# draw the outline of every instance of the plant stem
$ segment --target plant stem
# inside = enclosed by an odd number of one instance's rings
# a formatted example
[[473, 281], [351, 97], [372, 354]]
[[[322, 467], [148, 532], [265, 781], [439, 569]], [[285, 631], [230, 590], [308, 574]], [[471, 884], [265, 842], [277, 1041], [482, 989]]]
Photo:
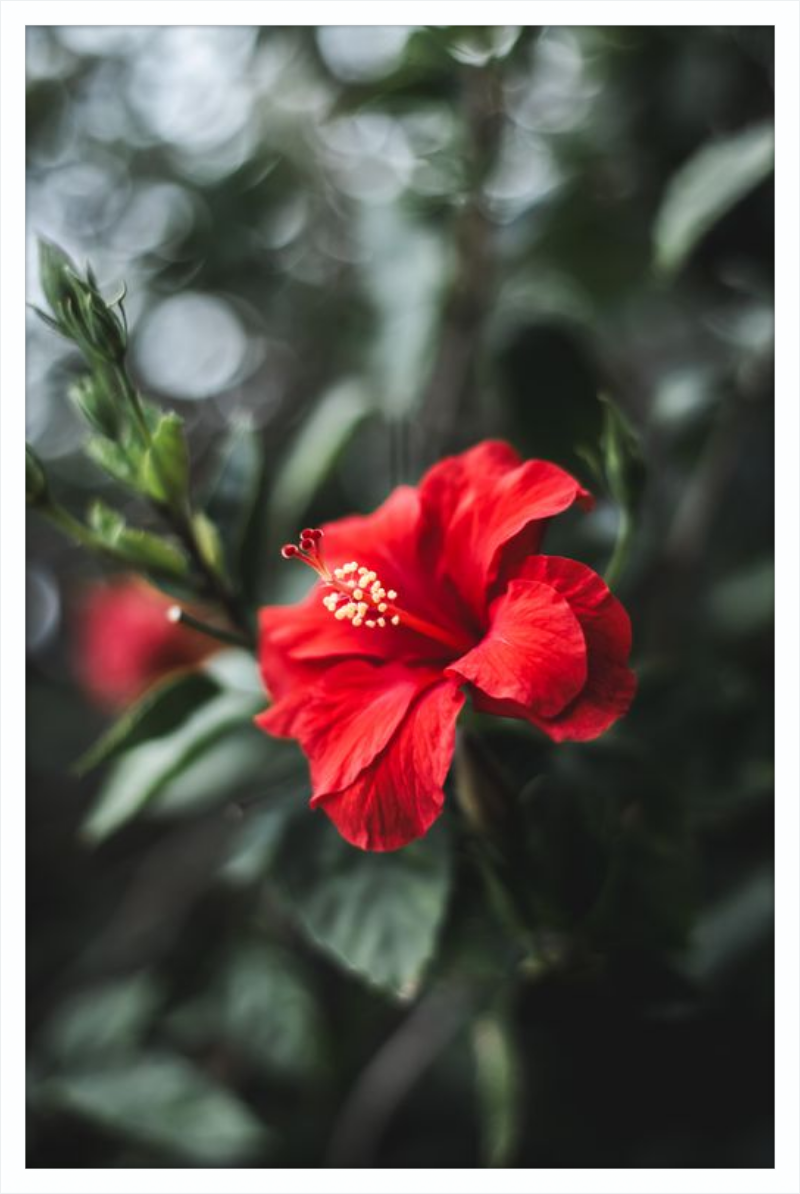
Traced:
[[75, 542], [82, 546], [94, 551], [104, 551], [111, 555], [115, 555], [112, 549], [98, 539], [91, 530], [76, 519], [63, 507], [52, 502], [46, 504], [39, 507], [39, 512]]
[[620, 512], [620, 517], [615, 546], [604, 576], [607, 585], [612, 588], [616, 585], [624, 569], [632, 542], [633, 522], [627, 509], [623, 507]]
[[[225, 581], [206, 560], [198, 542], [194, 527], [191, 508], [187, 499], [178, 507], [153, 501], [152, 504], [160, 516], [171, 528], [180, 540], [205, 582], [207, 592], [224, 611], [232, 625], [242, 632], [243, 639], [235, 641], [252, 649], [254, 645], [254, 636], [248, 619], [235, 595]], [[159, 465], [156, 453], [152, 451], [152, 437], [146, 420], [139, 395], [122, 364], [114, 367], [114, 376], [133, 415], [135, 423], [145, 445], [151, 450], [154, 468], [158, 471]]]
[[170, 622], [184, 625], [191, 629], [224, 643], [235, 646], [247, 648], [251, 645], [247, 639], [205, 622], [197, 618], [178, 605], [173, 605], [167, 612], [167, 617]]

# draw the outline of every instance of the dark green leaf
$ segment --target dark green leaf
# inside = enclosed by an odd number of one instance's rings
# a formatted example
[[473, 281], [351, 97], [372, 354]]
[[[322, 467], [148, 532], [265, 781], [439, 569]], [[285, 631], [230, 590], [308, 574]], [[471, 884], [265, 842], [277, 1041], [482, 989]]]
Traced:
[[83, 834], [90, 842], [99, 842], [139, 812], [172, 780], [222, 736], [250, 719], [263, 705], [263, 700], [242, 694], [225, 693], [205, 703], [173, 732], [134, 748], [119, 759], [103, 787], [93, 808], [83, 826]]
[[207, 516], [220, 532], [229, 574], [237, 580], [251, 575], [252, 560], [247, 558], [256, 551], [257, 545], [252, 542], [251, 529], [257, 519], [259, 499], [261, 495], [264, 462], [262, 444], [257, 434], [248, 424], [240, 423], [231, 428], [221, 450], [219, 468], [211, 482], [203, 505]]
[[48, 1106], [61, 1108], [84, 1117], [120, 1135], [200, 1165], [230, 1165], [247, 1160], [268, 1144], [270, 1133], [243, 1103], [182, 1058], [165, 1053], [151, 1053], [123, 1063], [51, 1079], [42, 1084], [37, 1095]]
[[216, 682], [201, 672], [193, 671], [172, 675], [153, 687], [135, 704], [129, 708], [75, 764], [75, 773], [84, 774], [102, 763], [111, 761], [122, 753], [146, 740], [159, 737], [171, 731], [182, 723], [190, 712], [219, 692]]
[[300, 1078], [318, 1075], [324, 1059], [323, 1028], [319, 1010], [302, 972], [292, 957], [268, 942], [251, 942], [239, 949], [220, 972], [213, 990], [177, 1011], [170, 1019], [170, 1026], [181, 1044], [190, 1048], [200, 1046], [207, 1040], [222, 1038], [248, 1062], [270, 1073]]
[[314, 495], [358, 425], [368, 412], [368, 404], [360, 387], [354, 383], [341, 383], [322, 397], [286, 456], [274, 480], [272, 492], [272, 509], [276, 527], [287, 533], [297, 526]]
[[771, 122], [751, 126], [737, 133], [704, 146], [680, 168], [669, 183], [656, 219], [654, 234], [656, 265], [664, 272], [673, 273], [680, 268], [698, 243], [713, 225], [771, 173], [774, 165], [774, 129]]
[[423, 840], [389, 854], [363, 852], [347, 844], [321, 812], [300, 819], [286, 834], [273, 871], [299, 924], [316, 944], [343, 966], [356, 972], [370, 983], [392, 994], [409, 997], [417, 990], [426, 965], [434, 952], [450, 889], [451, 863], [447, 829], [440, 822]]
[[44, 1029], [44, 1044], [48, 1057], [62, 1067], [81, 1068], [100, 1063], [104, 1065], [113, 1059], [128, 1055], [139, 1045], [160, 1001], [159, 991], [152, 978], [145, 972], [93, 986], [73, 995], [60, 1005]]

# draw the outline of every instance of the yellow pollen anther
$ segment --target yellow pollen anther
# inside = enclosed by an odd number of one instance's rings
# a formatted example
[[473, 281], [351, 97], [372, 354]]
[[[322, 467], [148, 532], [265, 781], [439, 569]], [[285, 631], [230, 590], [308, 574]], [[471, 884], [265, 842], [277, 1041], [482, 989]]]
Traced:
[[353, 595], [354, 599], [361, 601], [363, 597], [363, 591], [359, 588], [355, 588]]
[[390, 601], [394, 601], [398, 595], [396, 591], [392, 590], [388, 590], [386, 595]]
[[400, 623], [400, 618], [397, 614], [391, 618], [391, 622], [393, 626], [398, 626]]
[[373, 620], [366, 620], [365, 624], [369, 629], [375, 628], [376, 624], [377, 623]]
[[386, 626], [386, 621], [384, 617], [379, 617], [377, 620], [377, 625], [382, 628]]
[[378, 610], [381, 614], [385, 613], [388, 608], [386, 602], [381, 602], [378, 606]]
[[342, 579], [344, 576], [344, 568], [336, 568], [334, 571], [334, 576], [338, 579]]

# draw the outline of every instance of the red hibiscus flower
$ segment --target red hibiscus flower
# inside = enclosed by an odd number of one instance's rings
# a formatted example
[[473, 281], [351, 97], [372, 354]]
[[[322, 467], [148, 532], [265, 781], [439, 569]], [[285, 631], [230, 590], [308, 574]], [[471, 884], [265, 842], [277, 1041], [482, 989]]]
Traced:
[[349, 842], [366, 850], [392, 850], [424, 834], [443, 809], [443, 786], [452, 757], [456, 719], [468, 691], [479, 710], [528, 720], [555, 741], [595, 739], [629, 709], [636, 681], [627, 664], [631, 642], [629, 616], [598, 575], [578, 561], [539, 554], [546, 521], [576, 502], [590, 508], [592, 497], [564, 470], [546, 461], [522, 461], [506, 443], [490, 441], [432, 467], [417, 488], [400, 486], [373, 515], [348, 517], [302, 534], [299, 545], [284, 547], [283, 556], [303, 559], [320, 577], [306, 599], [297, 605], [265, 607], [260, 617], [260, 661], [264, 682], [275, 703], [256, 720], [268, 734], [298, 739], [309, 761], [313, 791], [311, 805], [322, 808]]
[[169, 620], [166, 613], [175, 602], [136, 578], [125, 576], [110, 582], [93, 585], [85, 591], [78, 610], [76, 668], [83, 687], [93, 700], [110, 709], [121, 708], [138, 697], [155, 682], [174, 670], [195, 665], [216, 649], [203, 635]]

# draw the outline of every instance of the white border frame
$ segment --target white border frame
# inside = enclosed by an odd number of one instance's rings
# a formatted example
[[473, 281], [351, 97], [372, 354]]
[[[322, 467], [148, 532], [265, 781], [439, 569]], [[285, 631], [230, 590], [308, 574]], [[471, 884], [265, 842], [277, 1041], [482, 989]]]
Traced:
[[[800, 136], [800, 7], [795, 0], [692, 0], [689, 4], [652, 0], [645, 6], [630, 0], [546, 0], [539, 2], [459, 0], [458, 8], [444, 0], [382, 0], [380, 6], [361, 0], [298, 0], [280, 5], [231, 0], [223, 5], [200, 0], [188, 5], [178, 0], [69, 0], [4, 0], [0, 9], [2, 101], [0, 112], [0, 231], [3, 267], [0, 273], [0, 413], [3, 433], [0, 439], [2, 668], [0, 674], [2, 872], [0, 1018], [2, 1033], [0, 1191], [4, 1194], [96, 1194], [171, 1191], [198, 1194], [234, 1194], [238, 1192], [331, 1190], [357, 1194], [400, 1194], [413, 1185], [417, 1192], [452, 1190], [460, 1192], [601, 1191], [632, 1194], [689, 1191], [795, 1194], [800, 1190], [798, 1066], [800, 989], [798, 847], [800, 836], [800, 782], [797, 747], [800, 582], [798, 452], [800, 448], [799, 290]], [[25, 362], [24, 38], [26, 25], [265, 24], [285, 25], [451, 23], [456, 14], [460, 24], [774, 25], [776, 30], [777, 243], [777, 356], [776, 605], [777, 821], [776, 844], [777, 943], [776, 956], [776, 1166], [774, 1170], [522, 1170], [485, 1172], [481, 1170], [190, 1170], [24, 1169], [25, 1011], [24, 970], [24, 739], [20, 731], [24, 673], [24, 489], [22, 457]]]

